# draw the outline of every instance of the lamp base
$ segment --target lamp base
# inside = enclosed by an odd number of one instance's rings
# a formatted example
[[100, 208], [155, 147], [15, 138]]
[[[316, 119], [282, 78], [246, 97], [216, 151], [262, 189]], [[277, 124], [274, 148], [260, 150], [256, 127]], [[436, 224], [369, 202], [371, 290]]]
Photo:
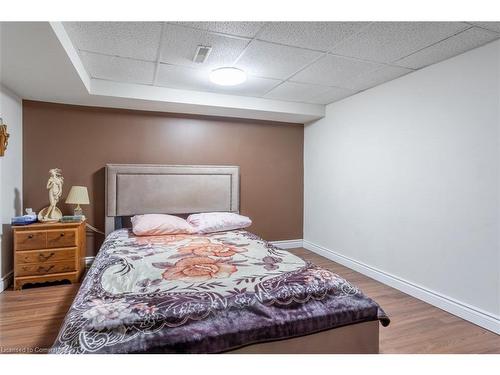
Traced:
[[83, 211], [81, 207], [79, 205], [74, 208], [74, 215], [77, 216], [81, 216], [83, 215]]

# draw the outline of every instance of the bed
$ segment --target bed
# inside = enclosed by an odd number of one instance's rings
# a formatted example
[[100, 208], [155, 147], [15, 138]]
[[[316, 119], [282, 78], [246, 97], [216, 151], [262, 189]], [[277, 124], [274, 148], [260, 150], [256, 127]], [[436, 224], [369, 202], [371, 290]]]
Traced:
[[379, 325], [388, 326], [389, 319], [377, 303], [365, 296], [358, 288], [332, 272], [305, 261], [289, 252], [278, 248], [248, 231], [238, 230], [201, 235], [135, 236], [127, 226], [127, 218], [136, 214], [153, 213], [183, 214], [214, 211], [239, 212], [239, 168], [234, 166], [110, 165], [106, 166], [106, 239], [87, 274], [62, 326], [50, 353], [374, 353], [378, 353]]

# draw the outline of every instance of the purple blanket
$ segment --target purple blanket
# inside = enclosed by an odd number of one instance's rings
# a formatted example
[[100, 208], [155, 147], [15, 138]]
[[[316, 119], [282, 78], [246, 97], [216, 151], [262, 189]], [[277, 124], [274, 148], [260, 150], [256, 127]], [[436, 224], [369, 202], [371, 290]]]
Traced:
[[379, 319], [384, 326], [390, 321], [378, 304], [363, 295], [356, 287], [329, 271], [307, 262], [286, 251], [277, 248], [247, 231], [234, 231], [202, 235], [181, 235], [136, 237], [127, 229], [112, 232], [105, 241], [85, 279], [64, 321], [51, 353], [123, 353], [146, 352], [181, 353], [210, 353], [221, 352], [253, 343], [288, 338], [355, 323]]

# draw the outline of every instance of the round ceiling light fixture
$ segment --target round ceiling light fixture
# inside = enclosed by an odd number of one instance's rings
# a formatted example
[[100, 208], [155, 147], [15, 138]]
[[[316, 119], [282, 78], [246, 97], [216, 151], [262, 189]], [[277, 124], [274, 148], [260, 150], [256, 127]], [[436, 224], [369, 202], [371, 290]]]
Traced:
[[245, 82], [247, 78], [246, 73], [242, 70], [237, 68], [231, 67], [224, 67], [213, 70], [210, 74], [210, 81], [218, 85], [227, 86], [234, 86]]

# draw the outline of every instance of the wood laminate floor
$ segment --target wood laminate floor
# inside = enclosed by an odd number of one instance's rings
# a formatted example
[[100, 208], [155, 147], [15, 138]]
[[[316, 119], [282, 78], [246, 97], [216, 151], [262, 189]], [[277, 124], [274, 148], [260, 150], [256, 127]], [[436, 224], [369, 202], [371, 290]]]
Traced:
[[[377, 301], [391, 318], [391, 326], [380, 328], [380, 353], [500, 353], [500, 336], [367, 277], [352, 270], [302, 248], [292, 250], [296, 255], [329, 269], [361, 288], [366, 295]], [[7, 290], [0, 294], [0, 352], [8, 352], [16, 348], [28, 348], [34, 352], [43, 352], [52, 345], [65, 315], [80, 285], [61, 285], [48, 287], [28, 289], [20, 291]]]

